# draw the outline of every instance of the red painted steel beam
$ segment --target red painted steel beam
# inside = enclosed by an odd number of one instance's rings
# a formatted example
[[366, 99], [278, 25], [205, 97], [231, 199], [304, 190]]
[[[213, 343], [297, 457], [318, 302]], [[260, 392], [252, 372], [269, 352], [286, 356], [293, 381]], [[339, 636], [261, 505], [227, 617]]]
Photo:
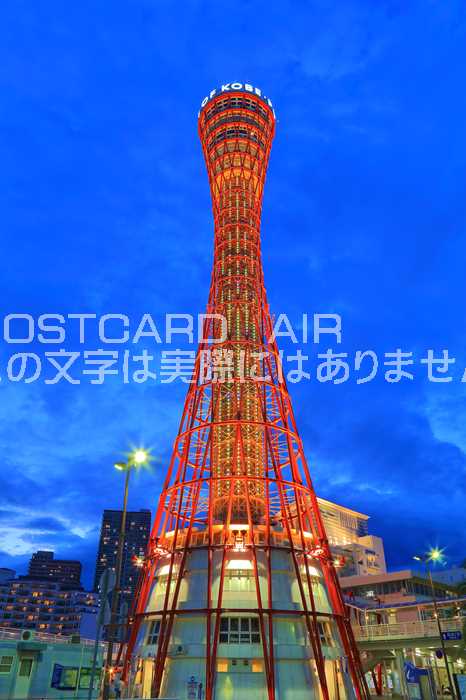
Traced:
[[[130, 620], [130, 633], [124, 665], [126, 675], [143, 625], [154, 619], [161, 620], [152, 687], [155, 698], [163, 691], [168, 651], [176, 619], [189, 615], [204, 616], [206, 641], [205, 676], [206, 700], [214, 700], [221, 619], [224, 614], [247, 613], [258, 617], [268, 699], [275, 700], [276, 673], [274, 647], [274, 621], [291, 615], [303, 620], [323, 699], [331, 700], [318, 622], [327, 619], [341, 641], [357, 700], [367, 700], [369, 693], [337, 577], [281, 365], [281, 357], [273, 332], [273, 324], [267, 302], [261, 261], [260, 224], [263, 188], [275, 127], [274, 113], [258, 94], [234, 91], [214, 96], [200, 112], [199, 127], [211, 190], [214, 221], [214, 262], [206, 313], [223, 315], [227, 321], [227, 338], [216, 344], [206, 339], [200, 343], [168, 471], [159, 501], [146, 560]], [[256, 604], [249, 608], [229, 606], [224, 600], [226, 565], [233, 546], [231, 523], [244, 523], [248, 538], [245, 547], [251, 556]], [[278, 551], [289, 555], [297, 583], [301, 610], [291, 610], [278, 608], [273, 586], [273, 554]], [[192, 551], [206, 552], [206, 597], [202, 608], [180, 606], [180, 589]], [[222, 383], [201, 375], [205, 351], [231, 352], [235, 371], [243, 369], [245, 374], [230, 376]], [[309, 560], [316, 545], [322, 553], [318, 560], [330, 601], [331, 613], [324, 613], [317, 609]], [[161, 608], [149, 609], [151, 593], [158, 582], [160, 555], [169, 568]], [[204, 319], [204, 338], [215, 337], [217, 326], [212, 319]], [[259, 383], [250, 375], [257, 362], [252, 353], [259, 353], [258, 367], [267, 379]], [[279, 518], [284, 534], [278, 535], [272, 525]], [[199, 541], [199, 533], [205, 533], [205, 540]], [[217, 596], [212, 593], [218, 579]]]

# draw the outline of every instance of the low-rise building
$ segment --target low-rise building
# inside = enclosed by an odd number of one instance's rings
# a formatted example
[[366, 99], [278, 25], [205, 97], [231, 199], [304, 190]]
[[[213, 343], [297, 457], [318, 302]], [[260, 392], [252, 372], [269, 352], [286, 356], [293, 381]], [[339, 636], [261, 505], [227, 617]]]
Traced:
[[[430, 581], [426, 578], [411, 570], [402, 570], [394, 572], [386, 572], [382, 574], [361, 576], [355, 576], [341, 577], [340, 582], [343, 592], [348, 600], [369, 599], [377, 603], [395, 604], [402, 603], [412, 603], [426, 601], [432, 599], [432, 591]], [[438, 600], [456, 597], [455, 587], [433, 580], [435, 595]]]
[[[466, 598], [441, 598], [433, 602], [432, 597], [428, 601], [424, 595], [418, 596], [418, 600], [410, 602], [405, 600], [401, 602], [382, 603], [372, 598], [351, 598], [348, 606], [351, 616], [354, 635], [360, 651], [363, 665], [369, 685], [380, 694], [398, 697], [422, 698], [426, 700], [447, 700], [452, 697], [448, 689], [450, 682], [446, 665], [446, 655], [453, 683], [457, 684], [458, 697], [464, 697], [459, 693], [458, 686], [465, 687], [466, 657], [465, 635], [466, 631]], [[435, 595], [439, 590], [435, 587]]]
[[[13, 698], [47, 698], [51, 700], [67, 698], [88, 698], [92, 671], [94, 644], [93, 640], [83, 640], [76, 637], [68, 638], [27, 630], [8, 630], [0, 628], [0, 700], [9, 700]], [[98, 699], [100, 691], [100, 671], [102, 667], [103, 649], [101, 644], [98, 650], [92, 697]]]

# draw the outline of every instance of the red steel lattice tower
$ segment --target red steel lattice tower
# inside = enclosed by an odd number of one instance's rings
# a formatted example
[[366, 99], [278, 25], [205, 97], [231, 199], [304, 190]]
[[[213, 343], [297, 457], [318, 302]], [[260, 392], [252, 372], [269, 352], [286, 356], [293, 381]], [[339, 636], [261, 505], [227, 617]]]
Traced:
[[203, 102], [199, 116], [199, 130], [210, 183], [215, 227], [214, 263], [204, 333], [197, 354], [195, 368], [155, 518], [149, 549], [131, 616], [123, 675], [146, 697], [203, 697], [207, 700], [249, 697], [253, 689], [258, 699], [317, 698], [324, 700], [367, 699], [368, 691], [319, 510], [281, 367], [264, 285], [260, 246], [260, 221], [265, 176], [275, 129], [275, 115], [270, 101], [254, 86], [232, 83], [212, 92]]

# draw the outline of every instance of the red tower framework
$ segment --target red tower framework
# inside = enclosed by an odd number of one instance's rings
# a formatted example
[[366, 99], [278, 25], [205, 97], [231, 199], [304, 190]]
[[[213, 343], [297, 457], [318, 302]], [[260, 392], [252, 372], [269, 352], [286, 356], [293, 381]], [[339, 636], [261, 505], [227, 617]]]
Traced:
[[[275, 128], [275, 117], [271, 103], [256, 87], [232, 83], [213, 93], [203, 101], [199, 117], [199, 130], [211, 188], [215, 228], [213, 271], [203, 338], [211, 339], [200, 343], [178, 433], [155, 518], [149, 549], [131, 616], [124, 666], [126, 677], [149, 624], [156, 622], [152, 659], [151, 696], [166, 693], [172, 648], [177, 621], [198, 620], [203, 646], [196, 653], [203, 665], [201, 692], [206, 700], [221, 700], [226, 694], [217, 692], [219, 649], [227, 638], [223, 620], [229, 615], [252, 616], [255, 631], [249, 641], [260, 644], [265, 693], [268, 700], [289, 696], [279, 690], [275, 637], [281, 619], [299, 620], [303, 630], [303, 644], [314, 674], [314, 692], [299, 697], [366, 699], [369, 695], [344, 603], [281, 368], [264, 286], [260, 247], [260, 222], [264, 181]], [[232, 560], [250, 566], [249, 579], [253, 587], [248, 602], [233, 603], [224, 586]], [[323, 625], [341, 650], [337, 670], [348, 677], [344, 692], [330, 681], [324, 651]], [[293, 602], [287, 603], [276, 582], [277, 556], [288, 560]], [[183, 587], [192, 589], [196, 565], [202, 569], [201, 597], [196, 604]], [[316, 600], [317, 584], [325, 590], [326, 605]]]

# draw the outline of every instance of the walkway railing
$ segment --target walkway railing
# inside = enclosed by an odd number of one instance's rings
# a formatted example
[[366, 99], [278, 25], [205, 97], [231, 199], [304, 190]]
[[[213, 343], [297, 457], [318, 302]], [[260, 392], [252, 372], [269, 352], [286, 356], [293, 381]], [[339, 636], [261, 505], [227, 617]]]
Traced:
[[[71, 636], [59, 635], [31, 630], [27, 630], [31, 632], [31, 641], [34, 640], [41, 641], [47, 643], [55, 643], [68, 644], [75, 643], [77, 636]], [[0, 639], [7, 640], [21, 640], [21, 635], [25, 630], [6, 628], [0, 628]], [[80, 638], [79, 644], [86, 646], [93, 646], [95, 642], [89, 639]]]
[[[361, 642], [368, 641], [374, 641], [384, 639], [394, 639], [430, 637], [438, 637], [438, 628], [436, 620], [430, 620], [426, 621], [418, 621], [372, 625], [362, 626], [354, 625], [353, 628], [356, 640]], [[462, 632], [465, 618], [461, 618], [450, 620], [441, 620], [442, 632]]]

